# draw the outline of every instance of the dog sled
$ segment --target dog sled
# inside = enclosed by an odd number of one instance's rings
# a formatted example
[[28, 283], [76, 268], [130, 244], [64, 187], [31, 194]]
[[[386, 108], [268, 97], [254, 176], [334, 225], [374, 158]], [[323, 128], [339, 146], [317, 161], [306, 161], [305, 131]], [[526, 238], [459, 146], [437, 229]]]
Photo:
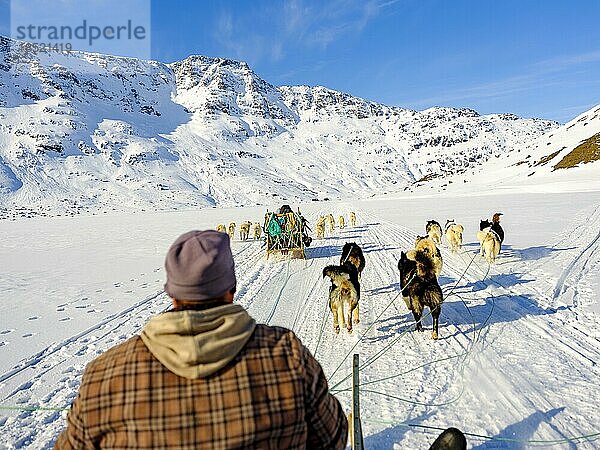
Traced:
[[309, 228], [307, 224], [307, 220], [301, 215], [300, 211], [294, 212], [289, 205], [283, 205], [277, 212], [266, 212], [264, 227], [266, 239], [266, 256], [268, 260], [270, 256], [275, 255], [286, 258], [301, 259], [305, 259], [305, 248], [310, 246], [312, 239], [308, 234]]

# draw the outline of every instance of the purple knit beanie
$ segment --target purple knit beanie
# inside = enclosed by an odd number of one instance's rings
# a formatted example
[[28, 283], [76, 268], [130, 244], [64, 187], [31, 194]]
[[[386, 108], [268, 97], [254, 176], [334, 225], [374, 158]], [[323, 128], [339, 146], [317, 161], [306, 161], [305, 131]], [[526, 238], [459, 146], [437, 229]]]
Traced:
[[221, 297], [236, 286], [236, 281], [233, 256], [231, 252], [229, 235], [212, 230], [200, 231], [189, 231], [181, 236], [169, 247], [165, 261], [167, 280], [164, 286], [165, 292], [170, 296], [179, 300], [191, 300], [202, 301]]

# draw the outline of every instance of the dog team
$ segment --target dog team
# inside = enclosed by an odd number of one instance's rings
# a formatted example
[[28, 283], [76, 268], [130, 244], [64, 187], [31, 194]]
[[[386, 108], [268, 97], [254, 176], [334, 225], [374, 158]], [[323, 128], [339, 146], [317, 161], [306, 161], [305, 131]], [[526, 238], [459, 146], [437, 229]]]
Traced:
[[[253, 224], [249, 221], [239, 224], [239, 234], [240, 240], [245, 241], [249, 239], [251, 231], [254, 240], [260, 240], [263, 230], [261, 225], [257, 222]], [[315, 231], [318, 239], [323, 239], [325, 235], [326, 225], [328, 225], [329, 233], [333, 235], [335, 228], [335, 220], [333, 214], [327, 214], [329, 215], [319, 217], [315, 226]], [[223, 224], [219, 224], [215, 227], [216, 231], [227, 233], [232, 241], [234, 238], [237, 225], [235, 222], [230, 222], [227, 227]], [[355, 212], [349, 212], [349, 225], [355, 227], [357, 222]], [[345, 217], [341, 214], [338, 218], [339, 229], [345, 229]]]
[[[443, 301], [443, 295], [438, 279], [443, 267], [443, 261], [439, 247], [442, 241], [442, 229], [439, 223], [431, 219], [426, 225], [427, 236], [417, 236], [414, 249], [402, 253], [397, 267], [400, 273], [400, 289], [407, 308], [411, 311], [415, 320], [417, 331], [424, 331], [422, 322], [424, 307], [429, 308], [432, 318], [432, 339], [438, 340], [439, 318]], [[328, 265], [323, 270], [323, 278], [330, 277], [331, 283], [329, 290], [329, 306], [333, 316], [333, 329], [338, 334], [341, 326], [346, 328], [352, 334], [352, 323], [359, 323], [360, 278], [366, 262], [362, 250], [358, 244], [352, 242], [344, 244], [339, 265]], [[480, 253], [490, 264], [494, 263], [504, 238], [504, 232], [500, 224], [501, 213], [495, 213], [491, 222], [482, 219], [477, 237], [480, 243]], [[462, 247], [462, 235], [465, 228], [453, 220], [447, 220], [444, 232], [450, 251], [456, 254]]]
[[[335, 220], [333, 214], [329, 214], [324, 216], [319, 216], [316, 222], [315, 227], [315, 231], [317, 239], [324, 239], [327, 227], [329, 234], [333, 234], [335, 229]], [[353, 227], [356, 226], [357, 222], [356, 215], [352, 210], [349, 214], [349, 225]], [[340, 229], [344, 229], [346, 225], [346, 221], [344, 216], [340, 215], [338, 218], [338, 224]]]
[[[261, 225], [257, 222], [253, 224], [249, 220], [240, 224], [239, 228], [239, 232], [240, 240], [244, 241], [248, 240], [250, 235], [250, 231], [252, 231], [253, 239], [255, 240], [259, 240], [262, 234], [262, 229]], [[235, 222], [229, 222], [227, 229], [224, 224], [218, 224], [215, 229], [220, 232], [227, 233], [229, 236], [230, 240], [234, 240], [235, 231], [237, 226]]]
[[[402, 251], [398, 266], [401, 292], [407, 307], [413, 314], [418, 332], [423, 330], [422, 320], [424, 308], [429, 308], [433, 323], [432, 338], [437, 339], [443, 294], [438, 279], [443, 267], [443, 261], [439, 248], [442, 244], [442, 237], [445, 237], [450, 252], [454, 254], [462, 250], [464, 227], [453, 219], [448, 219], [442, 231], [441, 224], [434, 220], [429, 220], [425, 227], [426, 236], [417, 236], [414, 248], [406, 252]], [[323, 270], [323, 278], [327, 276], [331, 281], [329, 292], [329, 306], [333, 316], [334, 332], [339, 333], [340, 327], [345, 327], [350, 334], [353, 330], [353, 323], [359, 323], [360, 278], [365, 266], [365, 259], [361, 248], [356, 242], [350, 242], [343, 246], [339, 265], [328, 265]], [[481, 220], [477, 236], [480, 246], [480, 255], [489, 263], [494, 265], [504, 239], [504, 232], [500, 224], [501, 213], [495, 213], [490, 221], [486, 219]], [[326, 232], [333, 235], [336, 224], [333, 213], [318, 217], [315, 226], [316, 239], [324, 239]], [[254, 240], [260, 240], [262, 229], [260, 224], [247, 221], [239, 225], [239, 236], [242, 241], [248, 240], [252, 230]], [[236, 229], [236, 222], [229, 222], [227, 229], [223, 223], [216, 226], [217, 231], [226, 232], [232, 240]], [[357, 226], [356, 214], [352, 210], [348, 217], [350, 226]], [[345, 229], [345, 216], [339, 215], [337, 223], [340, 229]]]

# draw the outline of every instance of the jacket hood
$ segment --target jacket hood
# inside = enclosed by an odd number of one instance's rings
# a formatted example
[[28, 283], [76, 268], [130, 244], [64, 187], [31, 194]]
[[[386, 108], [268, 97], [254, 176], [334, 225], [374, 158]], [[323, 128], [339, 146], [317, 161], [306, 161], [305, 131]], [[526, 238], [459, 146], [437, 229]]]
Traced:
[[256, 322], [241, 305], [227, 304], [204, 310], [171, 311], [151, 318], [142, 331], [141, 338], [150, 351], [167, 369], [180, 376], [190, 379], [204, 378], [220, 370], [238, 355], [252, 335], [256, 326]]

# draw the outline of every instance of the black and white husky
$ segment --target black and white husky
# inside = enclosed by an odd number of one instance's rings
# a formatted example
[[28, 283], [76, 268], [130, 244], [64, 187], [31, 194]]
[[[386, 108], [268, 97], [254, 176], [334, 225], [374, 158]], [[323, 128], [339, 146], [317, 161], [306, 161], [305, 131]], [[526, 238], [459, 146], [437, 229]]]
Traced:
[[504, 231], [500, 224], [500, 216], [504, 214], [501, 213], [496, 213], [493, 215], [491, 228], [498, 236], [501, 244], [503, 242], [504, 238]]
[[328, 276], [331, 280], [331, 285], [329, 289], [329, 305], [333, 315], [333, 324], [334, 330], [337, 334], [340, 329], [340, 325], [346, 327], [350, 334], [352, 331], [352, 323], [359, 323], [359, 311], [358, 306], [360, 298], [360, 286], [358, 278], [358, 271], [352, 263], [348, 261], [343, 264], [338, 266], [334, 265], [329, 265], [323, 269], [323, 277]]

